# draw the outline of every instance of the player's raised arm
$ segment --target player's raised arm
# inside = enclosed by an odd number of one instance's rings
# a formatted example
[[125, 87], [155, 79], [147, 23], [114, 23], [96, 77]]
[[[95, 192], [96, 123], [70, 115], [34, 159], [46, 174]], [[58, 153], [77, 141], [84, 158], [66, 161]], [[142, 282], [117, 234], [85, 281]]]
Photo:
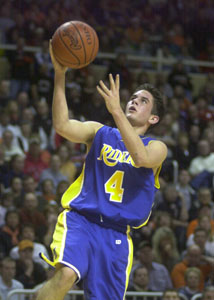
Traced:
[[87, 144], [91, 143], [95, 135], [97, 130], [103, 125], [97, 122], [81, 122], [77, 120], [70, 120], [68, 110], [67, 103], [65, 95], [65, 74], [68, 68], [64, 66], [57, 62], [53, 54], [51, 42], [50, 41], [49, 48], [51, 57], [55, 72], [54, 81], [54, 88], [52, 109], [53, 125], [57, 133], [69, 140], [73, 142], [79, 143], [83, 143]]
[[128, 105], [129, 107], [126, 116], [121, 107], [120, 102], [119, 90], [120, 88], [119, 75], [116, 76], [116, 80], [114, 80], [111, 74], [109, 75], [110, 87], [109, 89], [101, 79], [100, 84], [97, 88], [98, 92], [103, 96], [107, 109], [111, 113], [118, 128], [119, 129], [126, 147], [130, 154], [136, 166], [140, 167], [155, 168], [159, 166], [165, 160], [167, 153], [167, 148], [165, 144], [159, 141], [152, 141], [148, 146], [144, 146], [139, 135], [142, 135], [146, 132], [150, 125], [154, 125], [159, 121], [159, 117], [151, 112], [154, 104], [152, 99], [152, 95], [146, 91], [139, 91], [139, 93], [134, 94]]

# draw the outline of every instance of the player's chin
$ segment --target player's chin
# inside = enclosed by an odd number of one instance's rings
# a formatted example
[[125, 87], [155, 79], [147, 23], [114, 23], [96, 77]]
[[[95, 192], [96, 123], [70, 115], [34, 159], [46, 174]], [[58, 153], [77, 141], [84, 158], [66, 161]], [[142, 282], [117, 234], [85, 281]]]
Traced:
[[134, 114], [135, 116], [134, 111], [128, 111], [127, 113], [126, 111], [126, 116], [129, 120], [130, 117], [130, 119], [134, 118]]
[[136, 119], [134, 115], [132, 114], [127, 114], [126, 116], [129, 121], [133, 126], [134, 124]]

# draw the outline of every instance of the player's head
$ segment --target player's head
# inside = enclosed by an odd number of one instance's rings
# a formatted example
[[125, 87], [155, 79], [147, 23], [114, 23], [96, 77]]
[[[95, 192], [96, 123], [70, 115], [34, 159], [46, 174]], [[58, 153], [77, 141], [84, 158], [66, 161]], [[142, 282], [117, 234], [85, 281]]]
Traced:
[[156, 88], [152, 85], [147, 83], [144, 84], [139, 86], [135, 91], [132, 96], [127, 105], [126, 112], [128, 119], [133, 119], [133, 114], [134, 116], [136, 111], [138, 113], [138, 109], [136, 110], [136, 105], [135, 107], [136, 104], [138, 108], [141, 103], [145, 108], [143, 106], [142, 115], [145, 119], [146, 117], [145, 121], [149, 123], [149, 125], [153, 125], [153, 126], [160, 122], [163, 117], [164, 113], [164, 99], [162, 93]]
[[152, 85], [148, 83], [144, 83], [146, 84], [141, 85], [137, 88], [135, 92], [142, 90], [144, 90], [148, 92], [152, 95], [153, 101], [153, 103], [152, 114], [157, 115], [159, 118], [159, 122], [161, 121], [164, 115], [165, 110], [164, 107], [164, 98], [162, 94], [157, 88]]

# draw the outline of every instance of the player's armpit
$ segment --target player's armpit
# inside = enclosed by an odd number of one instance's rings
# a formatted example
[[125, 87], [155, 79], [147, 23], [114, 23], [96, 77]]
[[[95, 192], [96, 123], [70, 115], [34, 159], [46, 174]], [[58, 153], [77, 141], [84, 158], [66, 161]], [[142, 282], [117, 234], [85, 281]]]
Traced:
[[65, 138], [75, 143], [79, 143], [90, 144], [93, 140], [97, 130], [103, 126], [103, 124], [96, 122], [90, 121], [86, 122], [82, 122], [77, 120], [68, 120], [70, 121], [64, 123], [59, 129], [58, 127], [57, 133], [64, 137]]
[[165, 144], [163, 142], [159, 141], [152, 141], [146, 148], [147, 157], [144, 161], [141, 166], [143, 167], [150, 168], [154, 168], [160, 166], [166, 158], [167, 154], [167, 148]]

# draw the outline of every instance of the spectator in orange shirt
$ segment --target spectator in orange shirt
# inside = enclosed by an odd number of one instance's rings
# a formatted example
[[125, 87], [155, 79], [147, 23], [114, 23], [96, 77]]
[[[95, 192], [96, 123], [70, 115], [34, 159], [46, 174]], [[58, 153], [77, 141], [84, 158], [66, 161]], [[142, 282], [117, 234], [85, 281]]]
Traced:
[[170, 45], [170, 47], [173, 53], [176, 54], [181, 54], [181, 50], [184, 45], [185, 47], [185, 42], [184, 32], [182, 26], [178, 23], [174, 23], [176, 24], [173, 24], [171, 29], [169, 33]]
[[208, 216], [210, 220], [211, 226], [211, 231], [213, 234], [214, 230], [214, 220], [212, 218], [212, 210], [211, 210], [209, 205], [205, 205], [201, 206], [198, 212], [198, 216], [197, 218], [192, 220], [188, 225], [186, 235], [188, 239], [190, 235], [193, 234], [196, 228], [199, 224], [199, 218], [204, 216]]
[[141, 20], [137, 17], [135, 17], [130, 20], [129, 25], [125, 32], [125, 34], [129, 42], [133, 47], [135, 49], [138, 47], [141, 42], [145, 40], [145, 34], [142, 27]]
[[174, 287], [175, 288], [177, 289], [182, 287], [185, 286], [185, 271], [190, 267], [196, 267], [200, 269], [201, 273], [200, 281], [199, 286], [200, 291], [202, 291], [204, 287], [204, 285], [206, 278], [208, 278], [209, 274], [212, 270], [213, 267], [210, 262], [208, 263], [205, 261], [203, 259], [200, 247], [199, 246], [194, 244], [195, 245], [191, 245], [187, 250], [187, 253], [185, 258], [181, 262], [176, 264], [173, 269], [171, 273], [171, 276]]

